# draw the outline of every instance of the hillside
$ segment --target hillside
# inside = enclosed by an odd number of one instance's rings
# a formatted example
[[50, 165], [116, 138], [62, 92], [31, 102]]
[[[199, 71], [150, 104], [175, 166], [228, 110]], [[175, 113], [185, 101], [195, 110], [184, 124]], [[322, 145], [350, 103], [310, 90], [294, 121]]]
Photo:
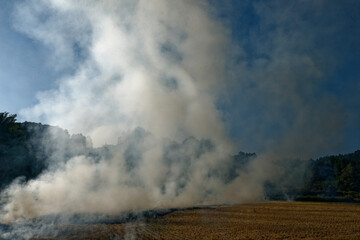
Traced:
[[[116, 148], [121, 142], [116, 145], [109, 145], [99, 148], [92, 148], [91, 140], [80, 134], [70, 135], [67, 131], [60, 128], [38, 123], [25, 122], [21, 123], [16, 121], [16, 115], [11, 115], [7, 113], [0, 113], [0, 189], [3, 189], [13, 181], [27, 181], [35, 178], [45, 170], [53, 166], [57, 166], [75, 156], [82, 155], [90, 156], [94, 159], [103, 158], [112, 153], [111, 149]], [[287, 160], [285, 173], [276, 180], [265, 182], [265, 198], [269, 200], [314, 200], [337, 201], [360, 201], [360, 150], [350, 154], [322, 157], [315, 160]], [[175, 159], [176, 152], [183, 152], [191, 146], [196, 148], [189, 154], [200, 155], [213, 147], [210, 140], [200, 140], [190, 137], [181, 143], [171, 142], [165, 146], [165, 153], [172, 154], [164, 157], [170, 161], [186, 161], [188, 156], [184, 156], [180, 159]], [[230, 170], [222, 174], [224, 181], [229, 182], [237, 177], [241, 169], [245, 169], [252, 160], [256, 158], [256, 154], [240, 152], [233, 156]], [[138, 156], [130, 151], [126, 151], [127, 166], [130, 170], [136, 163]], [[141, 129], [137, 129], [133, 135], [134, 140], [140, 139], [148, 133]], [[127, 147], [130, 149], [136, 148], [137, 144], [135, 143]], [[302, 181], [292, 181], [292, 179], [301, 177]], [[292, 169], [299, 169], [295, 173]], [[221, 174], [215, 172], [211, 174]]]

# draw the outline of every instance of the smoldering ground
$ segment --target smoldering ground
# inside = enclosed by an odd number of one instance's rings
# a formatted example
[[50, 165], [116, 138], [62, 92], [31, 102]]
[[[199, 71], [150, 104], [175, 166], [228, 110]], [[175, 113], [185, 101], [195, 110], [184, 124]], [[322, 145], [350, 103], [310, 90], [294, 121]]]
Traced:
[[[5, 223], [57, 214], [120, 214], [124, 212], [199, 205], [248, 202], [263, 199], [263, 183], [268, 180], [280, 181], [290, 173], [300, 177], [302, 167], [293, 167], [292, 162], [283, 159], [306, 158], [338, 146], [341, 139], [338, 134], [344, 123], [341, 105], [331, 93], [318, 91], [326, 76], [328, 49], [309, 51], [317, 48], [317, 40], [325, 34], [331, 36], [335, 30], [326, 28], [331, 22], [320, 22], [314, 28], [308, 27], [312, 24], [301, 17], [301, 13], [314, 9], [322, 17], [322, 4], [305, 1], [299, 12], [289, 3], [278, 4], [261, 2], [254, 4], [255, 13], [259, 15], [259, 26], [264, 32], [251, 31], [247, 33], [251, 43], [251, 50], [245, 48], [249, 43], [231, 40], [231, 31], [216, 13], [217, 9], [206, 1], [129, 1], [72, 1], [62, 0], [42, 1], [28, 0], [18, 4], [14, 11], [14, 25], [17, 30], [42, 43], [49, 49], [49, 67], [60, 71], [65, 69], [68, 74], [57, 80], [56, 89], [38, 93], [36, 105], [21, 112], [24, 118], [34, 121], [41, 121], [67, 129], [72, 133], [82, 133], [90, 137], [82, 144], [56, 145], [49, 157], [48, 169], [35, 179], [24, 182], [14, 182], [3, 193], [1, 221]], [[231, 136], [234, 116], [239, 126], [243, 128], [240, 143], [250, 142], [261, 146], [259, 156], [244, 165], [235, 164], [232, 156], [239, 147]], [[59, 139], [59, 132], [50, 131], [48, 136]], [[43, 139], [38, 144], [46, 146], [49, 140]], [[313, 38], [298, 37], [306, 34]]]

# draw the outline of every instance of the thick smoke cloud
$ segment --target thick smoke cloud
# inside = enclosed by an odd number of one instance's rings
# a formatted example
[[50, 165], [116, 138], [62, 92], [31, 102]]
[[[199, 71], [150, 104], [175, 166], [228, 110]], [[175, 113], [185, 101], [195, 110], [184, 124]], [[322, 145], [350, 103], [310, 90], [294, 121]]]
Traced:
[[[256, 2], [253, 10], [258, 16], [258, 27], [243, 33], [248, 40], [231, 41], [231, 31], [225, 27], [206, 1], [129, 1], [76, 1], [64, 0], [40, 1], [30, 0], [18, 5], [16, 12], [16, 28], [54, 50], [49, 63], [56, 69], [72, 68], [74, 72], [58, 80], [57, 89], [39, 93], [37, 105], [21, 113], [28, 120], [41, 121], [67, 129], [72, 133], [82, 133], [89, 136], [97, 150], [69, 150], [78, 154], [71, 158], [61, 146], [51, 158], [51, 166], [40, 177], [25, 184], [15, 183], [4, 192], [8, 200], [3, 206], [1, 221], [7, 222], [22, 218], [64, 213], [98, 213], [115, 214], [127, 211], [221, 203], [237, 203], [262, 199], [264, 182], [282, 180], [290, 173], [301, 179], [301, 164], [294, 167], [289, 159], [296, 157], [307, 158], [338, 145], [337, 132], [342, 127], [341, 106], [330, 93], [320, 91], [329, 61], [326, 49], [316, 48], [320, 36], [331, 35], [331, 29], [323, 28], [324, 24], [310, 28], [311, 23], [301, 18], [301, 13], [323, 6], [306, 2], [298, 12], [291, 4], [285, 7], [272, 3]], [[261, 146], [259, 156], [241, 169], [235, 169], [230, 155], [235, 153], [235, 146], [228, 136], [229, 129], [224, 122], [234, 125], [234, 118], [241, 129], [241, 143], [246, 147], [248, 143]], [[217, 110], [221, 104], [224, 112]]]
[[139, 128], [115, 145], [108, 145], [90, 154], [85, 154], [70, 158], [65, 163], [53, 170], [49, 170], [38, 178], [25, 184], [15, 183], [4, 192], [12, 199], [4, 207], [3, 221], [12, 221], [22, 217], [36, 217], [54, 214], [99, 214], [118, 214], [131, 211], [136, 212], [156, 208], [184, 207], [202, 204], [229, 203], [241, 201], [248, 201], [261, 197], [262, 189], [260, 182], [256, 184], [258, 189], [254, 189], [248, 175], [242, 174], [235, 179], [229, 175], [232, 167], [231, 158], [216, 150], [216, 146], [209, 140], [197, 140], [193, 138], [188, 138], [182, 143], [166, 140], [161, 140]]
[[39, 93], [37, 105], [21, 112], [27, 119], [39, 120], [68, 129], [72, 133], [80, 132], [90, 136], [95, 147], [113, 143], [97, 156], [85, 153], [69, 159], [64, 149], [60, 147], [49, 170], [36, 179], [24, 184], [15, 183], [6, 190], [5, 194], [9, 200], [3, 208], [2, 221], [12, 221], [22, 217], [33, 217], [63, 213], [119, 213], [123, 211], [217, 203], [236, 202], [262, 197], [262, 186], [250, 190], [251, 184], [243, 184], [243, 190], [237, 189], [243, 178], [227, 183], [223, 180], [231, 167], [229, 155], [235, 151], [228, 138], [219, 113], [215, 106], [216, 96], [226, 83], [224, 76], [227, 63], [229, 42], [226, 29], [208, 16], [205, 2], [197, 1], [158, 1], [154, 2], [144, 1], [36, 1], [27, 1], [17, 7], [18, 29], [54, 49], [53, 63], [57, 69], [72, 63], [75, 67], [75, 73], [59, 80], [57, 89]]
[[[123, 132], [140, 126], [160, 137], [167, 137], [178, 140], [190, 136], [225, 140], [223, 125], [214, 106], [214, 92], [224, 84], [223, 72], [226, 59], [227, 38], [226, 32], [220, 25], [209, 18], [199, 4], [186, 1], [175, 3], [160, 0], [153, 4], [146, 1], [81, 1], [75, 4], [65, 1], [35, 1], [20, 7], [21, 21], [27, 23], [23, 28], [32, 36], [48, 44], [55, 49], [56, 64], [66, 63], [79, 65], [75, 74], [59, 81], [59, 89], [38, 94], [39, 104], [23, 112], [27, 119], [39, 120], [44, 119], [51, 124], [58, 125], [72, 132], [81, 132], [89, 135], [97, 147], [106, 143], [115, 143], [117, 138]], [[49, 14], [43, 25], [39, 23], [44, 15]], [[77, 58], [81, 59], [76, 63], [72, 62]]]

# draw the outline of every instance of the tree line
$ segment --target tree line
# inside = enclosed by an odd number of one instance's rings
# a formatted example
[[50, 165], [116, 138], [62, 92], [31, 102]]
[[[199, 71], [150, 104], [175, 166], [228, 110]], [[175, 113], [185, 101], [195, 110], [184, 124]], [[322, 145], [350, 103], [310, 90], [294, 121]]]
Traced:
[[[15, 114], [10, 114], [6, 112], [0, 112], [0, 190], [3, 189], [16, 179], [25, 182], [35, 178], [50, 166], [50, 162], [69, 158], [79, 155], [90, 155], [94, 158], [103, 156], [108, 146], [98, 149], [93, 149], [88, 139], [80, 134], [70, 135], [67, 131], [60, 128], [38, 123], [26, 122], [18, 123]], [[360, 150], [348, 154], [327, 156], [316, 159], [304, 160], [294, 159], [278, 163], [284, 168], [284, 174], [276, 180], [264, 182], [265, 197], [270, 200], [283, 200], [290, 199], [294, 200], [329, 201], [360, 201]], [[256, 154], [240, 152], [232, 157], [233, 164], [224, 181], [229, 182], [237, 177], [240, 171], [246, 168], [250, 162], [256, 158]], [[211, 148], [211, 142], [200, 140], [198, 145], [200, 150], [204, 148]], [[190, 141], [198, 141], [190, 138], [183, 143], [183, 145]]]

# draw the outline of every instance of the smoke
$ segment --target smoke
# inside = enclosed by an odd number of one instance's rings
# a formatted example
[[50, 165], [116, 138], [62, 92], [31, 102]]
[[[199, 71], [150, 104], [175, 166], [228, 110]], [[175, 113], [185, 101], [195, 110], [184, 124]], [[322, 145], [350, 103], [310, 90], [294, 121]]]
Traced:
[[[168, 1], [158, 1], [152, 4], [145, 1], [81, 1], [75, 4], [65, 1], [31, 1], [20, 7], [18, 13], [21, 17], [22, 27], [31, 36], [42, 41], [54, 50], [55, 65], [67, 64], [75, 65], [76, 70], [73, 75], [60, 80], [57, 90], [40, 93], [38, 97], [39, 102], [35, 107], [22, 111], [26, 119], [41, 120], [67, 129], [71, 132], [80, 132], [89, 135], [97, 147], [107, 143], [115, 143], [117, 138], [124, 132], [140, 126], [158, 136], [179, 140], [189, 136], [225, 140], [224, 128], [214, 104], [214, 96], [217, 90], [224, 85], [223, 71], [226, 63], [228, 42], [226, 32], [222, 26], [210, 19], [201, 7], [200, 2], [194, 3], [187, 1], [172, 3]], [[37, 22], [45, 14], [47, 18], [44, 24]]]
[[[248, 33], [251, 49], [246, 48], [247, 43], [232, 41], [230, 31], [217, 19], [207, 1], [132, 1], [128, 0], [112, 1], [29, 0], [19, 4], [16, 10], [16, 29], [43, 43], [53, 52], [48, 64], [60, 71], [67, 68], [69, 74], [58, 80], [56, 89], [38, 93], [38, 104], [21, 112], [26, 119], [44, 122], [67, 129], [72, 133], [82, 133], [89, 136], [95, 148], [59, 147], [51, 158], [50, 168], [37, 178], [26, 183], [14, 183], [3, 193], [8, 198], [2, 208], [1, 221], [8, 222], [23, 218], [31, 218], [53, 214], [100, 213], [109, 214], [158, 208], [181, 207], [208, 204], [237, 203], [262, 199], [264, 181], [271, 179], [283, 179], [282, 175], [297, 170], [283, 158], [308, 157], [338, 144], [334, 137], [341, 127], [340, 107], [332, 95], [318, 91], [324, 75], [318, 56], [324, 56], [322, 52], [310, 53], [314, 39], [306, 39], [301, 34], [309, 23], [299, 19], [292, 25], [287, 25], [292, 14], [283, 13], [278, 6], [255, 4], [261, 26], [265, 33]], [[229, 136], [228, 116], [218, 110], [219, 103], [231, 108], [244, 136], [241, 140], [246, 146], [246, 141], [263, 146], [258, 157], [241, 169], [235, 169], [231, 154], [235, 153], [235, 145]], [[263, 130], [267, 125], [282, 131]], [[255, 52], [253, 60], [246, 52], [251, 50]], [[56, 139], [59, 133], [51, 133]], [[274, 25], [281, 26], [272, 30]], [[292, 8], [286, 10], [293, 13]]]
[[[52, 64], [58, 69], [74, 67], [74, 73], [59, 80], [57, 89], [39, 93], [37, 105], [22, 112], [26, 119], [45, 122], [68, 129], [72, 133], [80, 132], [90, 136], [95, 147], [110, 144], [100, 149], [96, 156], [85, 153], [66, 158], [68, 152], [79, 152], [68, 147], [59, 147], [51, 157], [52, 163], [49, 169], [36, 179], [23, 184], [14, 183], [4, 193], [9, 200], [3, 207], [2, 221], [7, 222], [22, 218], [33, 218], [51, 214], [100, 213], [113, 214], [131, 210], [136, 211], [154, 208], [177, 207], [205, 204], [235, 202], [261, 197], [261, 187], [256, 191], [250, 189], [250, 183], [234, 191], [244, 179], [240, 178], [228, 184], [223, 180], [231, 166], [230, 155], [234, 150], [215, 104], [217, 95], [226, 84], [224, 77], [229, 53], [229, 42], [227, 30], [207, 14], [205, 1], [162, 1], [141, 1], [28, 1], [20, 4], [17, 9], [18, 29], [47, 45], [54, 53]], [[59, 139], [59, 132], [53, 132], [54, 138]]]

